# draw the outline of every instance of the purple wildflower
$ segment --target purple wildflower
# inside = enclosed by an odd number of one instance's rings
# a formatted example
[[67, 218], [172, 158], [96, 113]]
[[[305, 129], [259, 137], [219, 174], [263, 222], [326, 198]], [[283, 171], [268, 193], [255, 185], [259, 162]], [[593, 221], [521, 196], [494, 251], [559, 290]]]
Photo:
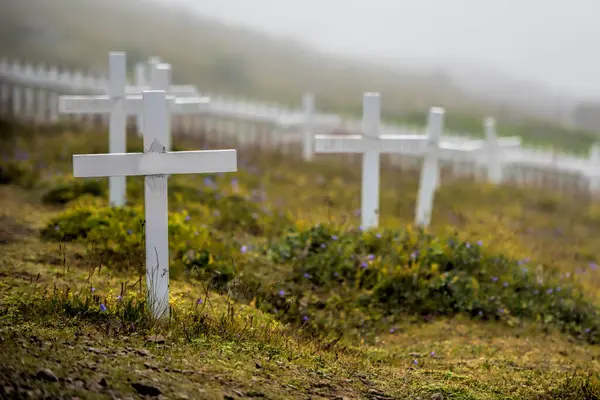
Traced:
[[304, 278], [309, 279], [313, 277], [309, 274], [309, 273], [305, 273], [303, 274]]
[[362, 268], [367, 268], [368, 266], [367, 262], [362, 262], [361, 265]]
[[594, 271], [598, 269], [598, 264], [593, 262], [589, 264], [589, 268], [593, 270]]
[[286, 296], [285, 295], [285, 291], [283, 289], [279, 291], [279, 295], [282, 297]]
[[494, 282], [498, 281], [498, 277], [494, 276], [493, 278], [492, 276], [492, 281]]
[[200, 298], [198, 299], [197, 299], [196, 303], [197, 305], [201, 305], [203, 302], [204, 301]]
[[483, 242], [484, 241], [481, 240], [477, 241], [477, 245], [480, 246], [484, 245], [483, 244]]
[[305, 322], [307, 322], [309, 319], [309, 317], [305, 315], [305, 316], [302, 317], [302, 321]]
[[369, 254], [367, 258], [369, 261], [373, 261], [375, 259], [375, 255], [373, 254]]
[[414, 365], [418, 365], [418, 360], [414, 359], [413, 358], [413, 363]]
[[185, 220], [186, 222], [190, 221], [191, 217], [190, 215], [186, 215]]
[[509, 286], [509, 283], [508, 282], [504, 282], [503, 285], [505, 288]]
[[242, 254], [243, 253], [246, 253], [248, 251], [248, 247], [245, 245], [243, 245], [240, 250]]
[[122, 296], [120, 295], [119, 295], [115, 298], [119, 301], [123, 300], [122, 299]]
[[100, 304], [100, 309], [102, 312], [106, 312], [107, 311], [107, 307], [103, 304]]
[[335, 241], [336, 240], [338, 240], [338, 236], [337, 235], [333, 235], [332, 234], [331, 239]]
[[434, 352], [436, 351], [431, 351], [430, 354], [431, 357], [434, 357], [436, 353]]

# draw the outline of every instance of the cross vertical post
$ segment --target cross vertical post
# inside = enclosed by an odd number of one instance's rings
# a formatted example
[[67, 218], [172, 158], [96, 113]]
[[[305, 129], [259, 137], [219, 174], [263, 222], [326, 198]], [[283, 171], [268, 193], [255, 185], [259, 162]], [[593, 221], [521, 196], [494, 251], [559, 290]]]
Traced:
[[428, 116], [427, 150], [423, 165], [423, 170], [421, 174], [416, 211], [416, 224], [420, 226], [429, 226], [432, 212], [434, 195], [439, 177], [439, 167], [438, 162], [439, 144], [443, 129], [445, 112], [443, 108], [431, 107]]
[[305, 161], [311, 161], [313, 157], [313, 152], [314, 142], [313, 137], [314, 133], [313, 131], [314, 127], [313, 120], [315, 109], [315, 99], [313, 93], [307, 93], [303, 96], [303, 100], [302, 102], [304, 114], [303, 151], [303, 157]]
[[488, 158], [488, 164], [487, 173], [489, 181], [494, 184], [500, 184], [502, 181], [502, 168], [500, 164], [500, 151], [496, 129], [496, 123], [494, 118], [489, 117], [484, 119], [484, 129], [486, 141], [486, 148], [487, 150], [486, 155]]
[[[126, 125], [127, 117], [125, 111], [126, 64], [126, 56], [124, 52], [111, 52], [109, 56], [109, 71], [108, 96], [114, 101], [114, 105], [110, 113], [109, 126], [109, 153], [126, 153]], [[109, 201], [112, 206], [120, 207], [124, 205], [126, 200], [126, 176], [114, 176], [109, 178]]]
[[[361, 196], [361, 218], [363, 230], [378, 227], [379, 203], [380, 159], [380, 152], [373, 150], [368, 150], [363, 153], [362, 181]], [[363, 115], [362, 126], [363, 134], [366, 138], [375, 139], [379, 138], [380, 120], [380, 113], [381, 101], [379, 93], [365, 93], [363, 97]]]
[[[146, 86], [147, 82], [146, 81], [146, 66], [142, 63], [137, 63], [135, 66], [135, 84], [139, 87]], [[136, 116], [136, 127], [138, 136], [142, 136], [143, 130], [143, 119], [141, 115]]]
[[[159, 318], [169, 316], [169, 258], [168, 235], [168, 214], [167, 175], [150, 175], [145, 177], [145, 221], [147, 285], [149, 294], [148, 298], [153, 300], [150, 305], [153, 314]], [[144, 153], [149, 155], [153, 153], [166, 153], [165, 143], [169, 135], [168, 111], [165, 93], [158, 91], [143, 92], [143, 104], [144, 132], [143, 139]], [[159, 158], [155, 162], [159, 163]]]
[[[155, 64], [151, 70], [151, 78], [150, 83], [152, 90], [160, 90], [168, 92], [171, 83], [172, 71], [170, 64]], [[163, 142], [162, 142], [167, 152], [171, 150], [171, 135], [167, 134]], [[170, 113], [167, 113], [166, 118], [168, 128], [170, 133], [171, 122], [171, 118]]]

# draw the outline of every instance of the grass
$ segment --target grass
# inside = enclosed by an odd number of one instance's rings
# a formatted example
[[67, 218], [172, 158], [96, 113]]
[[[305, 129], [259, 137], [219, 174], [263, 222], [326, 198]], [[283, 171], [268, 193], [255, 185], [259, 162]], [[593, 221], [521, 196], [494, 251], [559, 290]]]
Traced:
[[[158, 391], [166, 398], [222, 398], [515, 399], [597, 399], [600, 394], [597, 314], [600, 307], [597, 230], [600, 224], [600, 207], [586, 200], [569, 201], [553, 194], [459, 182], [445, 183], [437, 194], [429, 240], [411, 226], [417, 175], [382, 170], [382, 238], [358, 230], [359, 165], [340, 165], [336, 157], [321, 157], [309, 164], [286, 156], [240, 151], [240, 172], [230, 175], [170, 177], [172, 318], [164, 325], [148, 319], [144, 297], [141, 220], [141, 180], [129, 179], [130, 206], [121, 210], [106, 209], [106, 182], [70, 179], [70, 154], [105, 152], [106, 140], [103, 132], [82, 132], [66, 127], [29, 127], [2, 120], [0, 151], [0, 329], [0, 392], [5, 397], [127, 398]], [[444, 283], [445, 295], [436, 299], [434, 286], [456, 272], [460, 282], [476, 278], [484, 296]], [[510, 301], [529, 301], [519, 284], [563, 289], [520, 308]], [[471, 314], [466, 303], [479, 301], [481, 306], [496, 305], [485, 296], [494, 292], [509, 312], [501, 314], [484, 307], [485, 315]], [[363, 274], [335, 281], [330, 274], [350, 271], [361, 259], [370, 263]], [[403, 294], [416, 296], [427, 288], [434, 308], [408, 297], [397, 305], [389, 300]], [[584, 311], [579, 322], [557, 312], [565, 304]], [[210, 147], [210, 142], [174, 141], [179, 149]], [[375, 294], [392, 284], [404, 289], [389, 292], [383, 300]], [[139, 138], [130, 135], [129, 151], [140, 150]], [[406, 261], [414, 250], [419, 249], [420, 265]], [[448, 249], [446, 240], [456, 240], [463, 247]], [[510, 275], [525, 266], [536, 273]], [[394, 265], [403, 266], [395, 273], [388, 271]], [[507, 260], [494, 265], [499, 255]], [[452, 296], [459, 301], [445, 305]]]
[[587, 155], [591, 144], [597, 139], [595, 133], [567, 128], [553, 123], [529, 119], [523, 116], [505, 115], [498, 108], [467, 97], [452, 85], [429, 76], [413, 76], [388, 68], [354, 60], [348, 60], [325, 55], [288, 40], [280, 40], [245, 29], [231, 27], [199, 17], [172, 5], [165, 6], [139, 1], [118, 2], [108, 1], [91, 1], [81, 2], [58, 0], [51, 2], [34, 0], [5, 1], [0, 19], [0, 36], [10, 40], [0, 40], [0, 52], [4, 55], [44, 63], [58, 64], [88, 70], [106, 70], [108, 51], [126, 50], [130, 69], [136, 63], [156, 54], [174, 65], [175, 82], [197, 85], [201, 91], [246, 96], [261, 100], [299, 106], [301, 95], [310, 89], [317, 95], [319, 109], [360, 118], [362, 93], [368, 91], [380, 91], [383, 97], [383, 117], [388, 121], [425, 126], [427, 109], [433, 105], [447, 107], [446, 125], [449, 130], [483, 137], [482, 117], [490, 114], [498, 117], [498, 133], [503, 136], [521, 136], [525, 144]]

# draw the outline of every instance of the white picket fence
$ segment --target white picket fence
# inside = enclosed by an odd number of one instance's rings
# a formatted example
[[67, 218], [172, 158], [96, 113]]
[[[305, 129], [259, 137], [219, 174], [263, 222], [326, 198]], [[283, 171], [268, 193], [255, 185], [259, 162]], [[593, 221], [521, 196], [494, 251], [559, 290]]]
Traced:
[[[190, 90], [190, 95], [210, 96], [211, 104], [208, 112], [196, 115], [172, 115], [173, 134], [201, 137], [217, 146], [233, 146], [241, 151], [249, 146], [255, 150], [276, 151], [291, 156], [302, 156], [306, 160], [311, 160], [314, 153], [314, 135], [335, 133], [360, 134], [362, 130], [360, 121], [333, 114], [315, 113], [314, 98], [307, 93], [302, 100], [302, 107], [297, 109], [249, 100], [228, 98], [201, 91]], [[488, 151], [441, 153], [442, 180], [465, 179], [488, 180], [493, 161], [500, 169], [501, 182], [553, 190], [575, 196], [600, 195], [600, 147], [594, 146], [588, 158], [583, 158], [522, 147], [520, 143], [510, 138], [500, 138], [497, 143], [506, 148], [496, 156]], [[51, 124], [63, 121], [74, 121], [86, 124], [108, 124], [108, 116], [79, 115], [67, 116], [58, 114], [58, 96], [68, 94], [107, 94], [108, 78], [76, 71], [14, 61], [0, 60], [0, 115], [31, 121], [40, 124]], [[423, 154], [415, 154], [414, 149], [407, 147], [405, 152], [385, 155], [382, 159], [384, 168], [400, 168], [406, 170], [417, 170], [421, 168]], [[484, 149], [493, 145], [485, 140], [476, 140], [446, 132], [443, 141], [453, 146], [477, 147]], [[425, 134], [424, 129], [382, 124], [380, 133], [388, 135]], [[135, 69], [135, 85], [140, 86], [148, 85], [148, 65], [138, 64]], [[184, 92], [191, 87], [174, 86], [175, 91]], [[343, 155], [340, 159], [355, 160], [354, 155]], [[310, 132], [306, 131], [307, 121], [310, 121]], [[161, 61], [154, 59], [149, 64]]]

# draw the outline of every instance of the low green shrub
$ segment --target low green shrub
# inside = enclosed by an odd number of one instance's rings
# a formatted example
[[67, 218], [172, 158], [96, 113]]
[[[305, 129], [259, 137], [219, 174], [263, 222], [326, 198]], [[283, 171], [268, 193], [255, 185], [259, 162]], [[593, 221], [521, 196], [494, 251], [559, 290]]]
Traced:
[[103, 197], [107, 196], [107, 186], [105, 180], [85, 179], [76, 178], [69, 177], [71, 178], [61, 180], [50, 185], [45, 191], [42, 196], [42, 201], [46, 204], [55, 204], [60, 205], [68, 203], [81, 197], [81, 196], [88, 195], [99, 197]]
[[532, 320], [556, 326], [562, 330], [581, 337], [592, 343], [600, 343], [600, 310], [585, 299], [579, 288], [573, 281], [550, 270], [544, 271], [526, 260], [511, 260], [502, 255], [488, 253], [481, 243], [460, 242], [456, 236], [441, 238], [410, 228], [394, 231], [377, 232], [345, 231], [327, 225], [317, 225], [304, 228], [294, 227], [263, 250], [265, 255], [274, 262], [290, 264], [294, 272], [282, 290], [277, 309], [285, 307], [300, 320], [312, 324], [321, 331], [335, 327], [346, 330], [351, 323], [357, 328], [371, 322], [394, 319], [397, 315], [408, 314], [417, 315], [427, 320], [438, 315], [467, 314], [474, 318], [504, 320], [513, 325], [522, 320]]
[[[92, 245], [95, 250], [104, 262], [118, 269], [136, 268], [143, 274], [145, 263], [145, 246], [144, 242], [145, 230], [144, 214], [142, 206], [124, 207], [107, 207], [103, 201], [86, 196], [50, 221], [41, 232], [42, 239], [56, 241], [78, 241]], [[233, 276], [232, 267], [233, 263], [232, 259], [239, 251], [212, 233], [204, 226], [195, 226], [190, 223], [187, 213], [171, 212], [169, 216], [169, 245], [172, 262], [170, 270], [176, 274], [184, 270], [193, 275], [214, 279], [217, 284], [224, 284]]]
[[0, 161], [0, 185], [6, 185], [11, 184], [20, 186], [27, 189], [34, 187], [40, 177], [39, 170], [35, 168], [32, 163], [26, 160], [12, 159], [5, 158]]

